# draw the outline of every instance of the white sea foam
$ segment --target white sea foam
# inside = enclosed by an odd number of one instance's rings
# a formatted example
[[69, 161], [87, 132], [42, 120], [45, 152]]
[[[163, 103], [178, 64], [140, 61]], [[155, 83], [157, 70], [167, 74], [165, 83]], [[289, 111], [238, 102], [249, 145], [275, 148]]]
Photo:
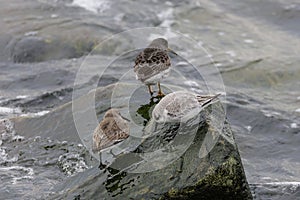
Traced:
[[60, 16], [56, 14], [51, 14], [51, 16], [49, 17], [54, 18], [58, 18]]
[[14, 108], [4, 107], [0, 107], [0, 114], [18, 114], [22, 113], [21, 109], [19, 108]]
[[286, 189], [288, 187], [290, 190], [295, 191], [296, 191], [296, 189], [300, 187], [300, 182], [296, 181], [284, 181], [282, 182], [278, 181], [274, 181], [274, 182], [258, 183], [251, 183], [251, 185], [262, 186], [260, 187], [273, 186], [271, 187], [276, 186], [283, 187], [283, 189]]
[[1, 119], [0, 122], [0, 139], [3, 141], [5, 141], [9, 139], [10, 138], [11, 138], [17, 134], [15, 134], [14, 125], [10, 120], [6, 119]]
[[181, 65], [189, 65], [189, 63], [185, 61], [180, 61], [176, 63], [176, 66]]
[[27, 32], [23, 35], [26, 36], [36, 36], [38, 33], [38, 31], [30, 31], [28, 32]]
[[26, 179], [30, 179], [31, 181], [34, 177], [33, 178], [34, 173], [33, 169], [28, 167], [18, 166], [11, 166], [7, 167], [0, 167], [0, 171], [1, 171], [9, 175], [12, 179], [12, 184], [16, 184], [20, 181]]
[[215, 63], [214, 65], [217, 67], [220, 67], [224, 64], [220, 63]]
[[5, 163], [13, 163], [17, 161], [18, 161], [18, 157], [19, 156], [15, 155], [12, 157], [9, 156], [5, 148], [0, 148], [0, 164]]
[[298, 128], [298, 127], [297, 123], [291, 123], [290, 126], [292, 128]]
[[251, 184], [260, 185], [281, 185], [285, 186], [289, 185], [300, 186], [300, 182], [296, 181], [294, 182], [290, 182], [287, 181], [283, 182], [274, 182], [260, 183], [253, 183]]
[[266, 117], [272, 117], [277, 116], [281, 116], [281, 114], [279, 112], [267, 110], [261, 109], [263, 110], [261, 110]]
[[49, 113], [51, 111], [44, 110], [46, 111], [42, 111], [35, 113], [25, 113], [20, 116], [27, 117], [38, 117], [43, 116]]
[[226, 34], [223, 32], [218, 32], [218, 35], [222, 36]]
[[236, 52], [231, 50], [232, 51], [226, 51], [226, 54], [230, 55], [232, 57], [236, 57]]
[[15, 98], [18, 99], [24, 99], [28, 98], [28, 95], [19, 95]]
[[79, 154], [67, 153], [62, 155], [58, 158], [58, 161], [59, 165], [62, 169], [67, 175], [71, 176], [79, 172], [82, 172], [89, 168], [88, 167], [84, 160], [83, 156], [82, 158]]
[[244, 42], [247, 43], [251, 44], [255, 42], [251, 39], [245, 39]]
[[35, 116], [42, 116], [49, 113], [51, 111], [44, 110], [46, 111], [42, 111], [35, 113]]
[[102, 13], [111, 8], [111, 2], [107, 0], [74, 0], [72, 3], [72, 5], [76, 6], [81, 7], [89, 11], [96, 13]]
[[[7, 119], [1, 119], [0, 122], [0, 140], [1, 146], [4, 142], [8, 141], [12, 141], [17, 142], [24, 140], [24, 136], [17, 135], [15, 131], [13, 122], [11, 120]], [[1, 162], [1, 157], [0, 160]]]
[[252, 126], [245, 126], [246, 129], [250, 132], [252, 130]]

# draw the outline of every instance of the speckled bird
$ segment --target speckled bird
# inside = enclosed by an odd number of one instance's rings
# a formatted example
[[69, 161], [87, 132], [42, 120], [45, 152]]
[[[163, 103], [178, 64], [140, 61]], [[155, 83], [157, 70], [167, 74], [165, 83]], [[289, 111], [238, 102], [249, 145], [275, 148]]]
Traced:
[[134, 71], [136, 74], [136, 78], [148, 86], [148, 89], [151, 96], [153, 95], [153, 92], [151, 86], [157, 84], [159, 90], [157, 96], [164, 96], [161, 90], [160, 83], [161, 80], [169, 75], [171, 64], [170, 58], [167, 52], [171, 52], [178, 55], [168, 47], [168, 40], [161, 38], [157, 38], [151, 42], [149, 46], [140, 53], [137, 57], [135, 61]]
[[122, 117], [120, 113], [117, 109], [109, 109], [105, 114], [102, 121], [99, 124], [96, 128], [93, 134], [93, 141], [92, 148], [93, 152], [98, 152], [113, 145], [122, 141], [129, 137], [129, 129], [128, 120]]

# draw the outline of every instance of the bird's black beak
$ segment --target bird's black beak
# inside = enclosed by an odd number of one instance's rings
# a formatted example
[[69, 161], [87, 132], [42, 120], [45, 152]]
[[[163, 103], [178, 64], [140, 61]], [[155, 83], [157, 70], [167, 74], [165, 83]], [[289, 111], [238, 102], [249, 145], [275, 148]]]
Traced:
[[124, 117], [120, 115], [122, 119], [127, 120], [125, 121], [130, 122], [130, 120], [125, 117]]
[[176, 55], [179, 55], [177, 53], [172, 50], [173, 49], [168, 48], [168, 52], [170, 52]]

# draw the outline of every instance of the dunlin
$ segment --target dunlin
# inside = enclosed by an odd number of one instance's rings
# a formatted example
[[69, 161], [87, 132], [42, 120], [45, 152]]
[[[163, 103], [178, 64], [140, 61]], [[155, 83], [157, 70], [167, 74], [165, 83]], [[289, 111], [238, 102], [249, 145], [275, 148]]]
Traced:
[[129, 129], [128, 120], [122, 117], [120, 113], [117, 109], [109, 109], [105, 114], [102, 121], [99, 124], [95, 130], [93, 134], [93, 144], [92, 148], [93, 152], [97, 152], [113, 145], [120, 142], [129, 137]]

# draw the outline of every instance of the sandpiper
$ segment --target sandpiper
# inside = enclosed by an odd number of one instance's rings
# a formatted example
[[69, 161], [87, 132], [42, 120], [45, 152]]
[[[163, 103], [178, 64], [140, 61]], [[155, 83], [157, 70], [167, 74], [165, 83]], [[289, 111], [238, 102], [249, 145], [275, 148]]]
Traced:
[[179, 121], [190, 112], [196, 109], [200, 110], [202, 108], [208, 105], [220, 95], [221, 94], [213, 95], [199, 95], [191, 92], [185, 91], [176, 91], [165, 96], [154, 108], [152, 112], [152, 119], [159, 123], [164, 122], [170, 122]]
[[103, 149], [107, 148], [115, 144], [120, 142], [129, 137], [129, 129], [128, 120], [121, 116], [120, 112], [116, 109], [112, 108], [106, 112], [103, 118], [103, 119], [96, 128], [93, 134], [93, 143], [92, 148], [93, 152], [98, 152]]
[[144, 84], [148, 86], [148, 89], [151, 96], [154, 94], [152, 90], [151, 85], [155, 85], [157, 83], [159, 91], [158, 92], [158, 96], [164, 96], [161, 90], [160, 83], [161, 79], [162, 79], [169, 75], [171, 63], [170, 58], [166, 52], [171, 52], [178, 55], [168, 47], [168, 40], [161, 38], [157, 38], [151, 42], [149, 46], [140, 53], [137, 57], [135, 61], [134, 71], [136, 74], [137, 79], [144, 83]]

